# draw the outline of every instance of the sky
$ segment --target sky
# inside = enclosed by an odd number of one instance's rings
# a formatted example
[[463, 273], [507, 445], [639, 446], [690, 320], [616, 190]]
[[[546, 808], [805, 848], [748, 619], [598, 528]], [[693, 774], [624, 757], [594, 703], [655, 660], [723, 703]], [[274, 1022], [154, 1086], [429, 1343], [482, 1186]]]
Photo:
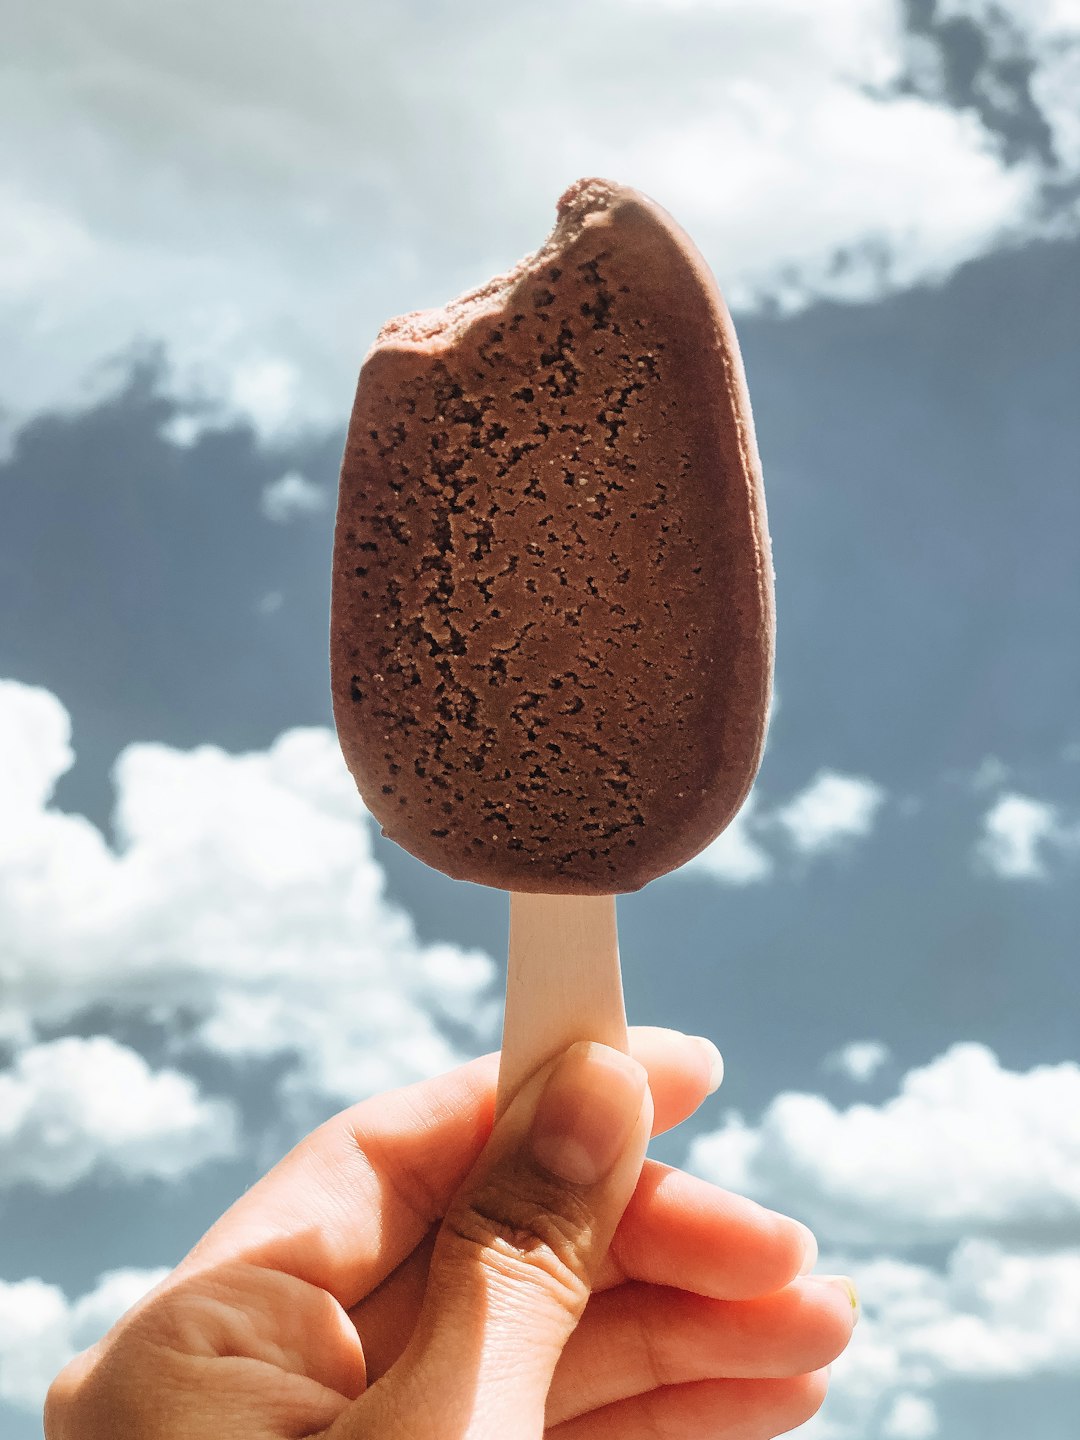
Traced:
[[339, 757], [328, 704], [327, 621], [335, 481], [357, 368], [381, 321], [476, 285], [542, 242], [567, 183], [595, 173], [646, 189], [695, 237], [733, 307], [753, 398], [777, 568], [777, 696], [760, 780], [735, 824], [698, 859], [618, 903], [629, 1017], [710, 1034], [728, 1062], [722, 1091], [654, 1153], [808, 1221], [819, 1234], [823, 1268], [856, 1276], [865, 1311], [811, 1440], [1073, 1440], [1080, 1399], [1080, 454], [1080, 2], [1070, 0], [565, 0], [521, 5], [264, 1], [256, 30], [240, 1], [0, 3], [0, 983], [0, 1434], [34, 1437], [48, 1379], [179, 1258], [233, 1197], [316, 1121], [353, 1101], [497, 1045], [506, 937], [506, 897], [432, 872], [379, 835]]

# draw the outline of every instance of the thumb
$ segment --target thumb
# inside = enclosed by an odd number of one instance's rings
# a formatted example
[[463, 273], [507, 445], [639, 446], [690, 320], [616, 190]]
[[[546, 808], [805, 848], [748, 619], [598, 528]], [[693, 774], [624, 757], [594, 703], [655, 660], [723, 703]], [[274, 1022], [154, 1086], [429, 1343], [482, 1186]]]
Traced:
[[[451, 1203], [435, 1244], [423, 1307], [409, 1346], [388, 1374], [356, 1403], [358, 1428], [344, 1433], [465, 1440], [539, 1440], [544, 1431], [544, 1409], [555, 1366], [587, 1303], [593, 1281], [639, 1178], [653, 1119], [645, 1069], [632, 1058], [598, 1043], [578, 1043], [528, 1081], [509, 1106], [472, 1171]], [[369, 1401], [383, 1413], [364, 1412]]]

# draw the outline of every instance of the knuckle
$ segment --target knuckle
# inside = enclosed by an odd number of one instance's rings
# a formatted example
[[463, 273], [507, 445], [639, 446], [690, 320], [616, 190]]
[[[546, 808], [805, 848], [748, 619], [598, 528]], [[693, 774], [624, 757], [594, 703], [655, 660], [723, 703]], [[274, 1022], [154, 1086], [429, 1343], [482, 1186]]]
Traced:
[[49, 1387], [44, 1401], [43, 1426], [46, 1440], [88, 1440], [93, 1433], [86, 1403], [87, 1380], [92, 1375], [99, 1347], [95, 1345], [72, 1358], [56, 1376]]
[[448, 1212], [443, 1226], [457, 1241], [473, 1248], [481, 1267], [499, 1277], [524, 1281], [540, 1288], [575, 1317], [580, 1316], [590, 1293], [589, 1256], [593, 1226], [591, 1213], [581, 1199], [533, 1176], [502, 1175], [467, 1195]]
[[350, 1126], [345, 1133], [345, 1142], [355, 1157], [359, 1157], [364, 1166], [376, 1170], [383, 1184], [388, 1185], [399, 1205], [427, 1226], [439, 1217], [444, 1200], [443, 1192], [427, 1176], [422, 1165], [411, 1163], [393, 1144], [381, 1144], [371, 1135], [356, 1126]]
[[77, 1383], [69, 1373], [73, 1369], [70, 1363], [54, 1379], [47, 1392], [44, 1405], [44, 1431], [46, 1440], [64, 1440], [69, 1432], [69, 1423], [77, 1391]]
[[43, 1415], [44, 1440], [116, 1440], [117, 1435], [138, 1436], [143, 1440], [174, 1432], [166, 1427], [164, 1400], [172, 1385], [167, 1357], [169, 1352], [159, 1322], [168, 1308], [155, 1303], [150, 1311], [131, 1310], [104, 1337], [69, 1361], [51, 1383], [45, 1399]]
[[666, 1347], [662, 1347], [663, 1332], [655, 1329], [647, 1306], [640, 1306], [634, 1313], [633, 1327], [636, 1368], [646, 1381], [652, 1391], [659, 1391], [665, 1386], [672, 1382], [673, 1374], [672, 1367], [666, 1353]]

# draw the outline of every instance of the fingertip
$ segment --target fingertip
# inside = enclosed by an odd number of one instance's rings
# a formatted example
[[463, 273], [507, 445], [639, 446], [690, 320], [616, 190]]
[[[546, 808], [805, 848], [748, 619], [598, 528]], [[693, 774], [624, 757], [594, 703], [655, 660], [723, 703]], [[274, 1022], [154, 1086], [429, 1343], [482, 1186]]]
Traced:
[[712, 1042], [671, 1029], [641, 1026], [630, 1030], [630, 1051], [646, 1068], [654, 1104], [653, 1134], [660, 1134], [673, 1128], [694, 1113], [717, 1086], [724, 1070], [719, 1054]]
[[808, 1371], [823, 1367], [822, 1373], [827, 1373], [828, 1367], [847, 1349], [859, 1317], [857, 1293], [851, 1279], [840, 1276], [811, 1276], [798, 1279], [785, 1293], [793, 1299], [801, 1316], [800, 1329], [804, 1336], [805, 1347], [801, 1355], [802, 1368]]
[[820, 1410], [827, 1394], [830, 1379], [829, 1366], [786, 1378], [766, 1381], [749, 1382], [758, 1393], [759, 1401], [767, 1413], [769, 1435], [787, 1434], [810, 1421]]
[[842, 1317], [847, 1331], [853, 1329], [861, 1317], [861, 1302], [855, 1282], [848, 1276], [840, 1275], [812, 1275], [801, 1278], [800, 1284], [804, 1286], [823, 1287], [829, 1293], [831, 1306]]
[[794, 1221], [802, 1234], [804, 1245], [804, 1250], [798, 1273], [800, 1275], [807, 1275], [812, 1271], [818, 1259], [819, 1253], [818, 1243], [814, 1234], [808, 1226], [798, 1221]]
[[831, 1366], [825, 1366], [796, 1378], [793, 1382], [792, 1406], [798, 1416], [797, 1425], [806, 1423], [819, 1411], [826, 1397], [829, 1387]]
[[696, 1042], [703, 1053], [708, 1069], [706, 1095], [710, 1096], [718, 1091], [723, 1081], [725, 1070], [723, 1058], [717, 1046], [711, 1040], [704, 1036], [693, 1036], [692, 1039]]

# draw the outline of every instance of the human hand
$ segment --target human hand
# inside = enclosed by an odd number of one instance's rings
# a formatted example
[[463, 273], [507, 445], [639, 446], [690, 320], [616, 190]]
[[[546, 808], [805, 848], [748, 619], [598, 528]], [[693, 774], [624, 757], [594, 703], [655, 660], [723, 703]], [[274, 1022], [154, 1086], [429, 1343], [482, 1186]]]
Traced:
[[[808, 1233], [794, 1222], [643, 1157], [647, 1138], [692, 1114], [709, 1090], [707, 1048], [672, 1031], [632, 1031], [633, 1062], [602, 1046], [576, 1047], [528, 1081], [492, 1133], [497, 1056], [486, 1057], [440, 1078], [363, 1102], [322, 1125], [232, 1207], [174, 1272], [55, 1380], [46, 1405], [47, 1440], [301, 1440], [539, 1440], [631, 1440], [656, 1434], [766, 1440], [807, 1420], [824, 1396], [826, 1366], [847, 1344], [855, 1313], [842, 1285], [804, 1276]], [[575, 1116], [581, 1123], [576, 1140], [565, 1128]]]

